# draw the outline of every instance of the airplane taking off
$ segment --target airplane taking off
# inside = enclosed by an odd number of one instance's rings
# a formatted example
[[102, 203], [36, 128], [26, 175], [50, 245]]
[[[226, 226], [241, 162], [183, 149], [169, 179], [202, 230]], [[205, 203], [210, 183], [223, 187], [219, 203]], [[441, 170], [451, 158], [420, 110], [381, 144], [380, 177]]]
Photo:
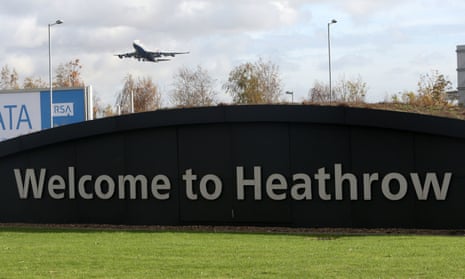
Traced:
[[120, 59], [127, 58], [134, 58], [139, 60], [137, 61], [147, 61], [156, 63], [159, 62], [166, 61], [170, 61], [170, 59], [162, 58], [168, 56], [175, 57], [175, 55], [182, 54], [187, 54], [190, 52], [172, 52], [152, 51], [148, 51], [143, 48], [139, 41], [137, 41], [137, 40], [133, 42], [133, 46], [135, 50], [134, 52], [119, 54], [115, 54], [116, 57], [117, 55]]

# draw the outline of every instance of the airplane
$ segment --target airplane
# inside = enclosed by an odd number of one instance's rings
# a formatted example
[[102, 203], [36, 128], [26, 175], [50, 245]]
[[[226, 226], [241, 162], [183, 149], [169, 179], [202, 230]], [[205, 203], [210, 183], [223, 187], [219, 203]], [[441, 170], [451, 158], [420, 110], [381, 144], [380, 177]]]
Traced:
[[133, 46], [135, 50], [134, 52], [119, 54], [115, 54], [115, 56], [117, 56], [121, 59], [125, 58], [129, 58], [133, 57], [134, 58], [139, 60], [137, 61], [145, 61], [157, 63], [158, 62], [166, 61], [170, 61], [170, 59], [162, 58], [163, 57], [168, 57], [166, 56], [175, 57], [175, 55], [183, 54], [187, 54], [190, 52], [172, 52], [152, 51], [148, 51], [144, 49], [141, 44], [138, 40], [137, 40], [133, 42]]

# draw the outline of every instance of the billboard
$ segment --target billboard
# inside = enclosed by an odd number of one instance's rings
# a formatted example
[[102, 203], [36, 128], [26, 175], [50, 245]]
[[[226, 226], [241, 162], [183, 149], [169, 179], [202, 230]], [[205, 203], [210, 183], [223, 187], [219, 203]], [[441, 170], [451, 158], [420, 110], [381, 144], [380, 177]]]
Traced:
[[[32, 90], [24, 90], [6, 91], [0, 92], [0, 141], [50, 128], [51, 124], [51, 115], [50, 94], [49, 89], [36, 89]], [[53, 119], [54, 127], [80, 122], [92, 119], [92, 96], [91, 87], [79, 88], [54, 89], [52, 93], [53, 99]]]

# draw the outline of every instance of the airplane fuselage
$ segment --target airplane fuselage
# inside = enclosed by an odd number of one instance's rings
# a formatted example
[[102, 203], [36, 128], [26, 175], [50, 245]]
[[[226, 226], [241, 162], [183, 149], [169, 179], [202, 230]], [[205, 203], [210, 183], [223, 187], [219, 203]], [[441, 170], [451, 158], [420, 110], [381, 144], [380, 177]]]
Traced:
[[133, 44], [134, 50], [135, 48], [136, 56], [134, 56], [140, 60], [142, 59], [143, 60], [155, 62], [157, 61], [154, 59], [161, 56], [156, 56], [155, 54], [147, 52], [142, 46], [134, 42]]

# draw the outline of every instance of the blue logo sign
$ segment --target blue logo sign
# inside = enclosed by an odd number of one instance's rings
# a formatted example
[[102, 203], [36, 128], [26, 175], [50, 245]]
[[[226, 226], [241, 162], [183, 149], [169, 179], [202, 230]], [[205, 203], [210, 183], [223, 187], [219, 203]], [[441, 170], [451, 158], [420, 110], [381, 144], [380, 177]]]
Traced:
[[[52, 94], [53, 98], [53, 122], [55, 127], [80, 122], [85, 121], [85, 94], [84, 89], [77, 89], [67, 90], [64, 89], [60, 90], [53, 90]], [[51, 111], [50, 102], [50, 91], [40, 91], [41, 99], [42, 129], [50, 128], [50, 115]]]

